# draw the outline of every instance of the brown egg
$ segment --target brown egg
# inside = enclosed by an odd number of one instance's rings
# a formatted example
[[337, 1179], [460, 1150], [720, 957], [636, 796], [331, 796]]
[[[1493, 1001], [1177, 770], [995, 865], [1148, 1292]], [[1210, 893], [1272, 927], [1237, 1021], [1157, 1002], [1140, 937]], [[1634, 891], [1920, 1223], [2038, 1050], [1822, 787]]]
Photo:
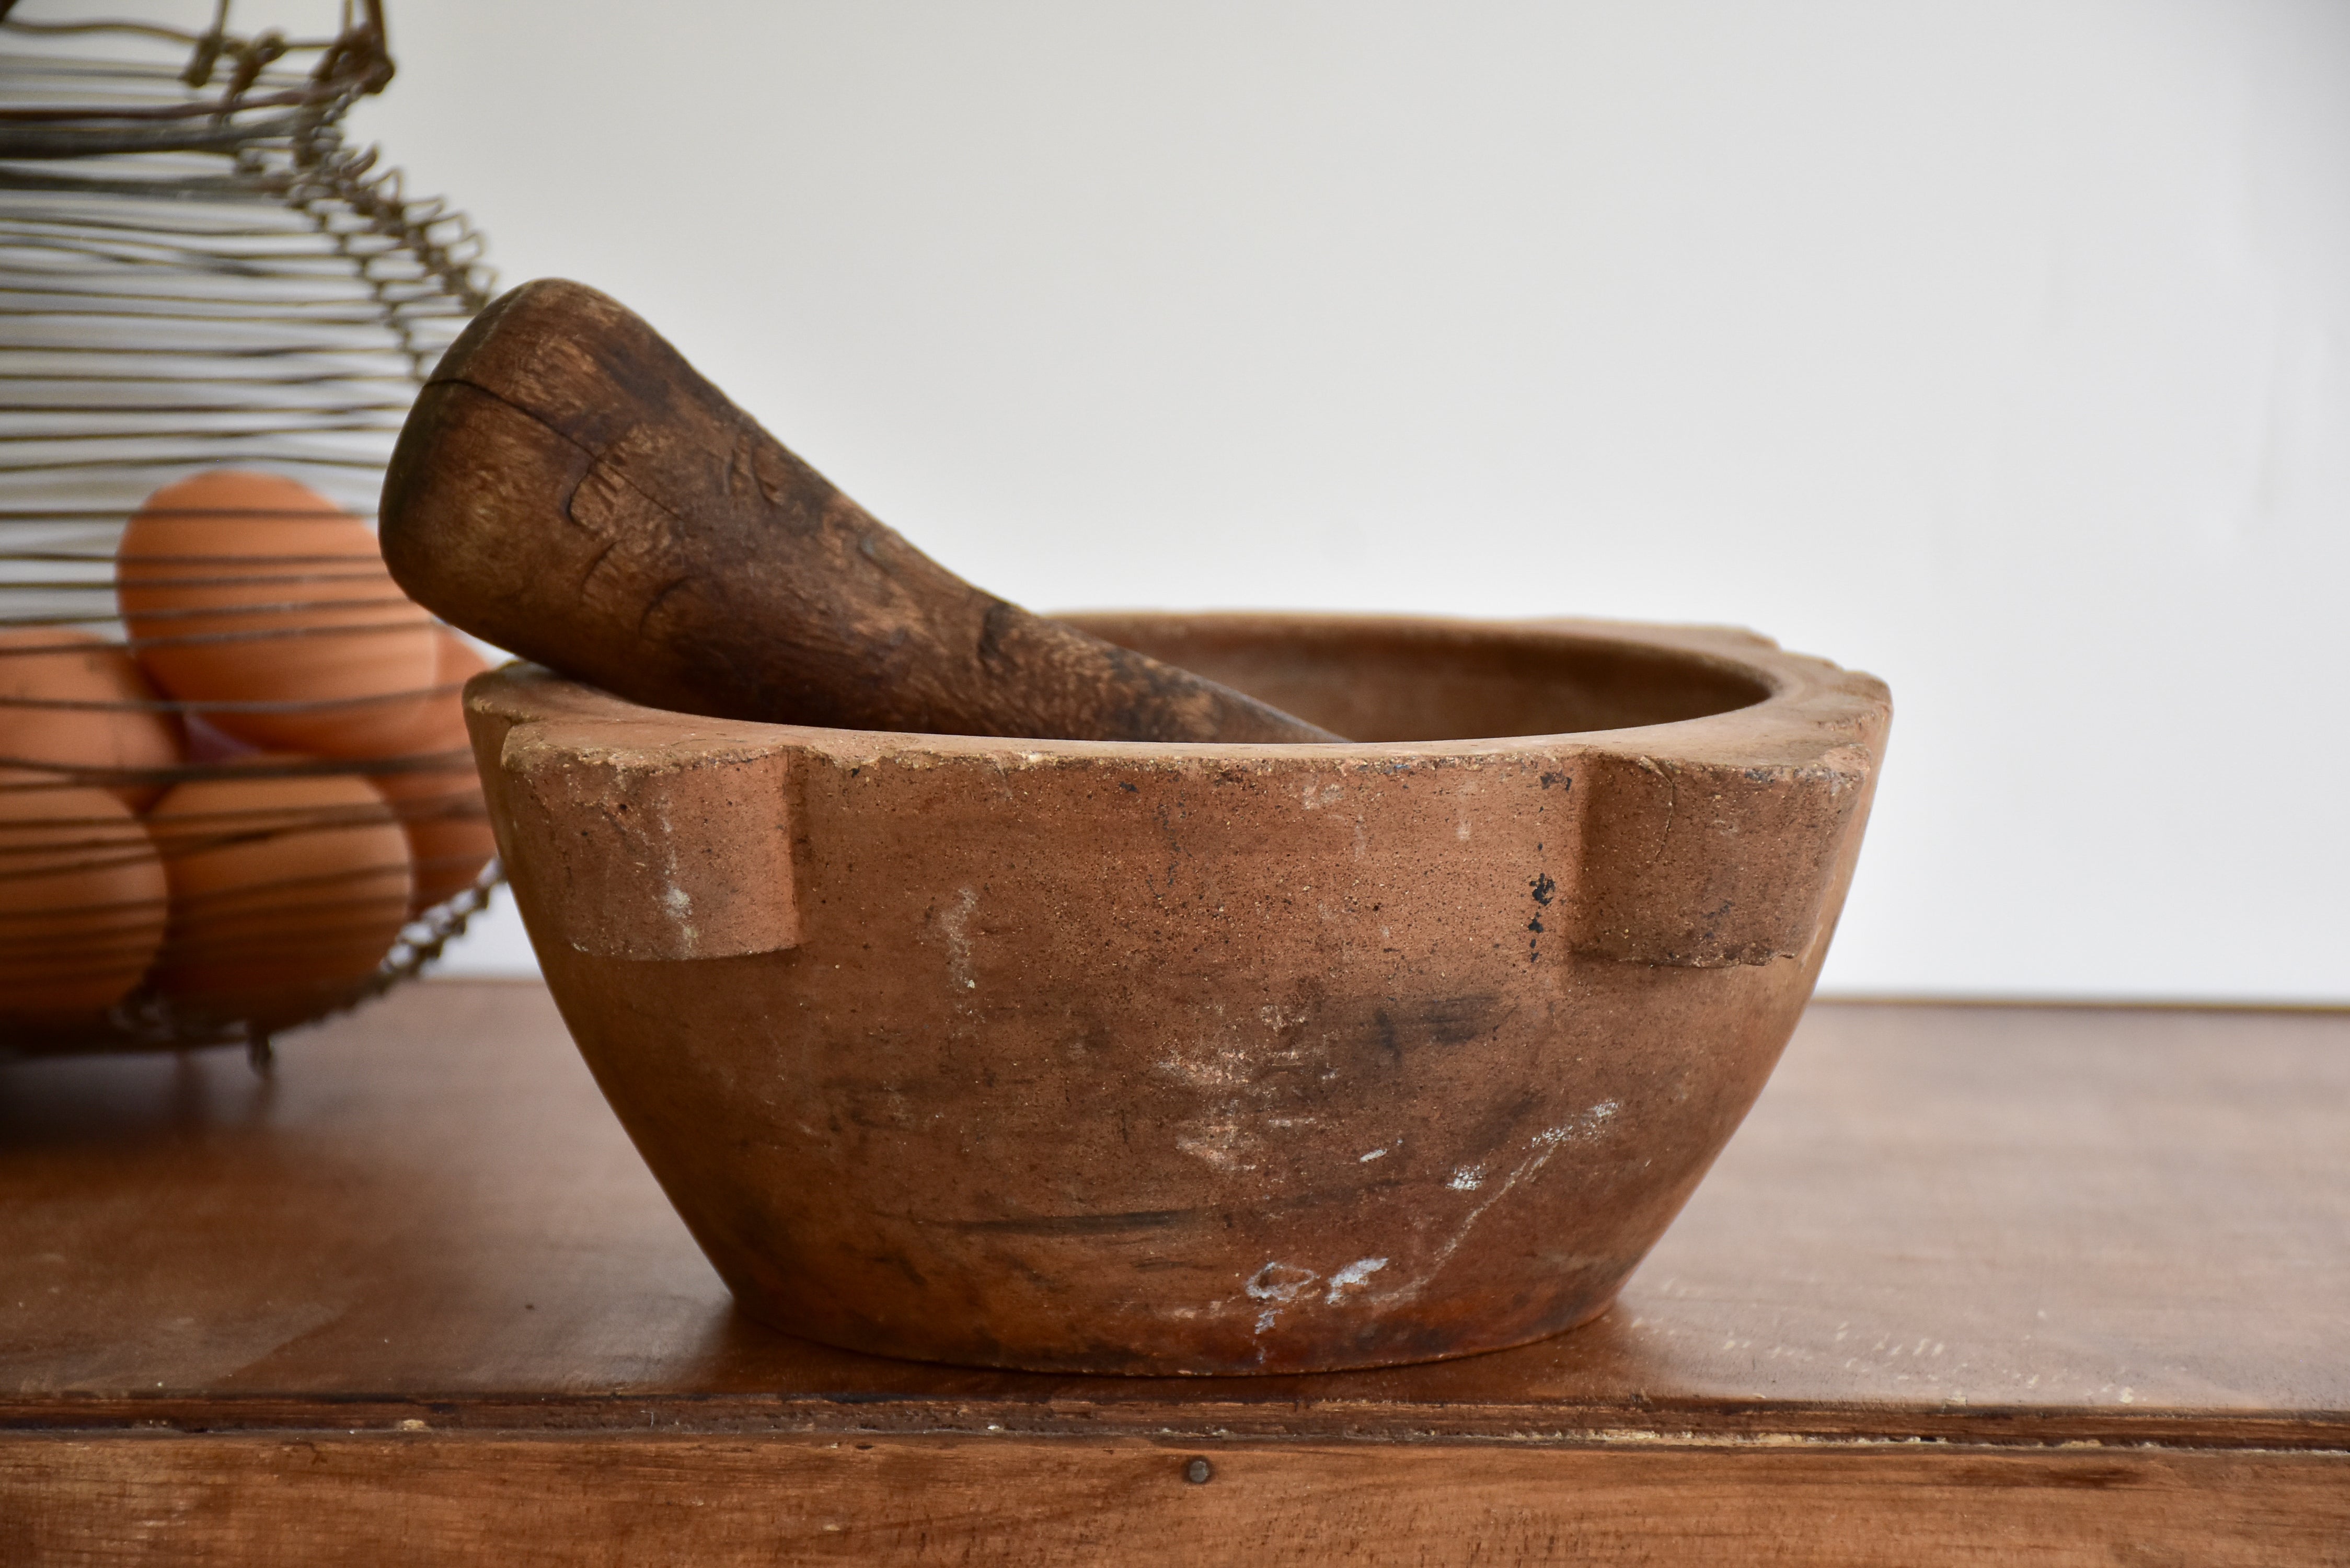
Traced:
[[42, 1030], [93, 1025], [137, 983], [154, 958], [165, 929], [166, 878], [154, 845], [130, 808], [108, 790], [59, 783], [13, 771], [0, 775], [0, 1027]]
[[416, 873], [413, 910], [419, 913], [468, 888], [497, 849], [471, 754], [461, 754], [430, 760], [411, 771], [378, 775], [375, 781], [394, 808], [408, 836]]
[[[411, 845], [416, 869], [415, 911], [420, 912], [469, 888], [496, 849], [465, 727], [459, 693], [452, 691], [435, 699], [429, 722], [411, 734], [408, 750], [417, 754], [399, 768], [375, 772], [372, 780], [398, 812]], [[461, 637], [443, 628], [436, 685], [455, 686], [489, 667]]]
[[101, 785], [136, 810], [150, 805], [169, 786], [163, 773], [182, 762], [181, 725], [173, 715], [152, 708], [159, 696], [123, 646], [89, 633], [68, 628], [27, 628], [0, 632], [0, 764], [36, 763], [68, 772], [74, 782]]
[[299, 764], [304, 758], [265, 756], [249, 760], [248, 770], [180, 784], [164, 796], [148, 818], [170, 882], [171, 922], [154, 973], [158, 988], [206, 1017], [248, 1019], [265, 1028], [283, 1027], [346, 1000], [371, 975], [407, 919], [414, 883], [408, 840], [380, 794], [364, 779], [344, 774], [271, 775], [262, 769]]
[[472, 678], [491, 669], [489, 662], [462, 636], [447, 627], [437, 627], [435, 687], [451, 688], [441, 700], [446, 704], [439, 711], [456, 711], [462, 727], [462, 685]]
[[199, 474], [157, 490], [127, 525], [117, 552], [118, 599], [140, 663], [161, 689], [182, 701], [210, 704], [203, 715], [217, 730], [255, 746], [328, 756], [369, 757], [394, 754], [420, 716], [439, 654], [436, 625], [392, 583], [368, 526], [307, 487], [281, 476], [222, 469]]

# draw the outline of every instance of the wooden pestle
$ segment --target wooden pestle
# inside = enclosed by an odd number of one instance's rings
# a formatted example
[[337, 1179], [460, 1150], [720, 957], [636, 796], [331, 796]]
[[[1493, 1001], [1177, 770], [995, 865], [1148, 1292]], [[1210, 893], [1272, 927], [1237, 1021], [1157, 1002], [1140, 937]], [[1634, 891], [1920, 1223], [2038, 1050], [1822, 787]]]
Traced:
[[603, 294], [552, 278], [524, 285], [495, 300], [451, 347], [413, 407], [390, 462], [381, 502], [381, 545], [393, 576], [411, 597], [461, 629], [642, 704], [714, 716], [848, 728], [1119, 741], [1330, 742], [1339, 738], [1234, 691], [983, 593], [939, 566], [856, 504], [732, 403], [641, 319]]

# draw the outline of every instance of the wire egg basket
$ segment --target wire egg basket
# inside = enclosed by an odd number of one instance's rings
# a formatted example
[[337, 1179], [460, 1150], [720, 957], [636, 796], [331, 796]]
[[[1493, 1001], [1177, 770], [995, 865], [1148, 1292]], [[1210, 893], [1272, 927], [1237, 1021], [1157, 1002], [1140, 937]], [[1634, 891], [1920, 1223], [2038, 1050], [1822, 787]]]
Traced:
[[418, 385], [489, 292], [480, 240], [460, 213], [404, 193], [400, 176], [343, 142], [338, 119], [392, 77], [380, 0], [319, 5], [318, 36], [233, 29], [230, 0], [151, 7], [155, 19], [83, 21], [64, 5], [0, 1], [0, 1054], [244, 1045], [265, 1063], [270, 1034], [352, 1005], [418, 972], [484, 907], [499, 875], [455, 694], [482, 657], [398, 592], [376, 551], [371, 523], [385, 463]]

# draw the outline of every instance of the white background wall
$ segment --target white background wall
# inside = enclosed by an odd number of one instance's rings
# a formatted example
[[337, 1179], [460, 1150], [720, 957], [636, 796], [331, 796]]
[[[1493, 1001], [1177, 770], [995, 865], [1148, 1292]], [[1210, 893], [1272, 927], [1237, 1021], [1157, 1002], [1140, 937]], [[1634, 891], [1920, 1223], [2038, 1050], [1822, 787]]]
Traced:
[[[951, 567], [1031, 606], [1284, 606], [1736, 621], [1887, 678], [1899, 708], [1875, 825], [1825, 985], [1842, 992], [2350, 1000], [2350, 6], [2334, 0], [1943, 0], [1627, 4], [723, 0], [395, 0], [400, 79], [356, 129], [485, 226], [505, 281], [567, 274], [630, 302], [785, 441]], [[518, 930], [497, 921], [452, 967], [527, 966]]]

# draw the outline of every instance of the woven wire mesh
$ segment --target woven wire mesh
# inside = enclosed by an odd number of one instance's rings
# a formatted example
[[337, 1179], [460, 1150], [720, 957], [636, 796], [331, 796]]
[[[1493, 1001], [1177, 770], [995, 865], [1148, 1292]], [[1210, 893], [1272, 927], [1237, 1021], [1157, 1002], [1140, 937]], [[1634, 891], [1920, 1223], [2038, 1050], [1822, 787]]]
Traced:
[[[195, 995], [169, 979], [251, 959], [223, 945], [264, 942], [292, 967], [388, 893], [317, 872], [293, 846], [365, 832], [348, 803], [201, 811], [140, 818], [92, 799], [93, 789], [155, 812], [184, 785], [224, 778], [368, 779], [408, 836], [484, 821], [470, 757], [442, 729], [431, 750], [340, 745], [341, 755], [301, 756], [250, 739], [307, 724], [364, 728], [371, 707], [454, 703], [448, 658], [398, 689], [274, 699], [175, 690], [170, 655], [234, 644], [310, 670], [379, 646], [413, 651], [420, 623], [372, 553], [318, 546], [316, 511], [268, 514], [276, 547], [137, 557], [146, 606], [120, 591], [126, 525], [157, 488], [211, 469], [254, 471], [299, 482], [340, 514], [371, 523], [384, 465], [418, 385], [489, 290], [480, 239], [460, 213], [405, 192], [399, 173], [344, 142], [337, 121], [392, 76], [380, 3], [319, 5], [316, 36], [237, 28], [229, 0], [149, 6], [149, 16], [93, 22], [67, 5], [0, 2], [0, 1053], [176, 1047], [241, 1041], [265, 1052], [267, 1033], [359, 1002], [419, 971], [485, 904], [498, 870], [415, 858], [398, 933], [371, 969]], [[172, 757], [26, 755], [42, 727], [77, 717], [88, 724], [166, 726], [179, 749]], [[285, 848], [285, 877], [228, 890], [187, 894], [177, 871], [256, 843]], [[151, 684], [134, 693], [45, 695], [37, 674], [72, 659], [121, 661], [127, 651]], [[182, 506], [161, 522], [245, 530], [255, 518]], [[77, 1010], [128, 970], [142, 977], [95, 1015]], [[151, 853], [172, 885], [167, 906], [138, 867]]]

